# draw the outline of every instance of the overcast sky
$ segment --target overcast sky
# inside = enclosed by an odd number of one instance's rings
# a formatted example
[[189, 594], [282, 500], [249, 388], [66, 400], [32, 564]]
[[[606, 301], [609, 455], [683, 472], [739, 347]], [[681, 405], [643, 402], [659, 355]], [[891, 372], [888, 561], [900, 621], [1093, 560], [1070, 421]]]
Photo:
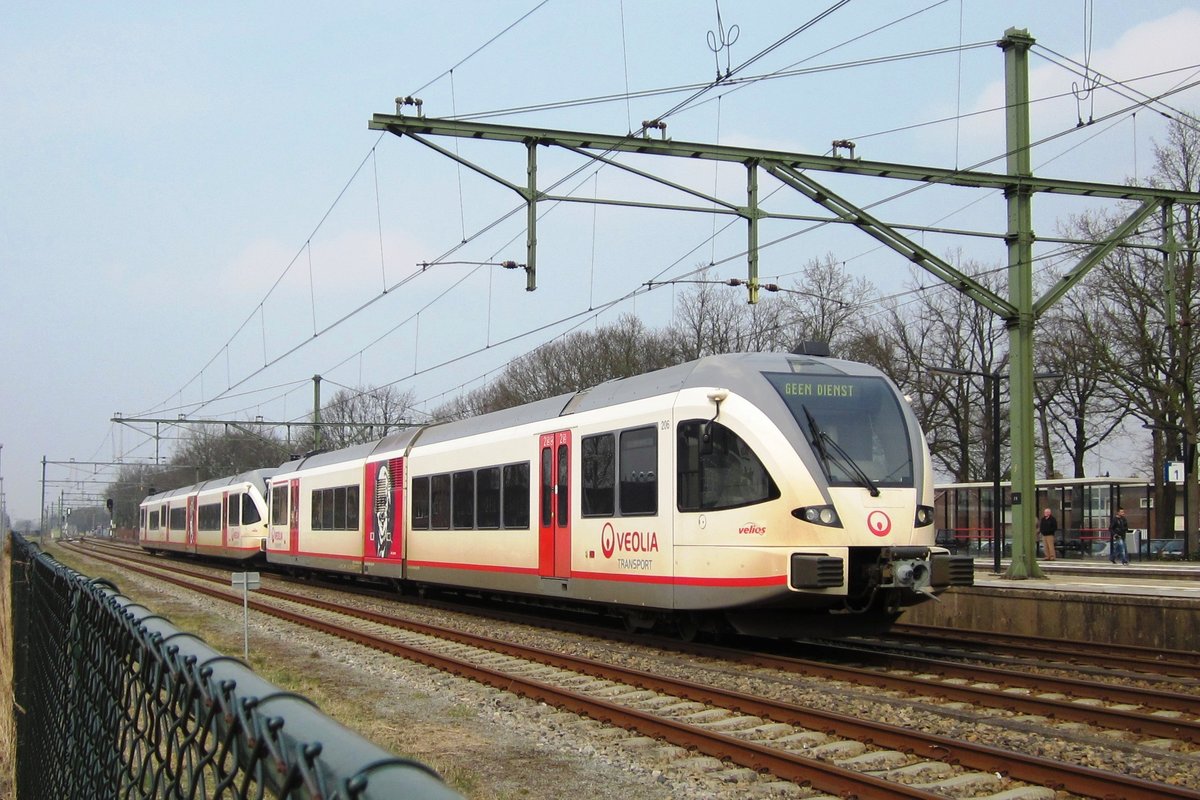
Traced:
[[[1186, 2], [853, 0], [849, 3], [649, 0], [333, 3], [7, 2], [0, 10], [0, 475], [12, 518], [38, 519], [43, 462], [141, 460], [155, 457], [154, 425], [114, 425], [111, 417], [298, 419], [312, 409], [312, 375], [322, 374], [326, 398], [339, 387], [395, 383], [430, 408], [485, 381], [509, 360], [579, 325], [608, 324], [630, 312], [652, 327], [668, 324], [679, 280], [711, 261], [713, 277], [746, 277], [744, 225], [707, 215], [565, 205], [540, 209], [537, 292], [527, 293], [523, 274], [478, 263], [525, 259], [524, 214], [507, 217], [518, 197], [415, 142], [367, 130], [372, 113], [394, 113], [396, 96], [418, 95], [427, 116], [465, 115], [677, 86], [687, 91], [485, 117], [504, 124], [622, 134], [676, 106], [726, 68], [745, 66], [736, 77], [801, 73], [709, 89], [667, 120], [670, 138], [826, 154], [833, 140], [854, 139], [857, 157], [965, 168], [993, 159], [1003, 151], [1003, 115], [991, 110], [1003, 102], [1003, 53], [994, 44], [1009, 27], [1025, 28], [1038, 41], [1031, 58], [1034, 138], [1054, 137], [1033, 152], [1037, 174], [1105, 183], [1146, 176], [1167, 112], [1200, 110], [1200, 90], [1187, 88], [1136, 114], [1109, 114], [1200, 79], [1200, 7]], [[911, 273], [900, 259], [848, 231], [772, 222], [764, 227], [760, 276], [787, 284], [807, 259], [831, 253], [885, 293], [902, 291]], [[992, 192], [923, 192], [874, 207], [889, 222], [1003, 231], [1004, 202]], [[617, 172], [545, 152], [538, 184], [585, 196], [667, 199], [663, 192]], [[745, 173], [738, 167], [640, 161], [636, 165], [744, 203]], [[460, 153], [517, 183], [525, 181], [523, 147], [459, 142]], [[91, 490], [113, 470], [49, 465], [46, 500]], [[960, 249], [983, 266], [1004, 263], [1000, 243], [929, 236], [923, 243], [939, 255]], [[835, 184], [863, 206], [912, 187], [876, 179]], [[1036, 230], [1052, 236], [1059, 220], [1097, 206], [1038, 199]], [[1126, 87], [1074, 98], [1089, 82], [1063, 66], [1073, 60]], [[764, 201], [776, 210], [817, 213], [783, 191]], [[157, 452], [168, 457], [179, 429], [163, 425]], [[946, 53], [871, 65], [865, 60], [943, 49]]]

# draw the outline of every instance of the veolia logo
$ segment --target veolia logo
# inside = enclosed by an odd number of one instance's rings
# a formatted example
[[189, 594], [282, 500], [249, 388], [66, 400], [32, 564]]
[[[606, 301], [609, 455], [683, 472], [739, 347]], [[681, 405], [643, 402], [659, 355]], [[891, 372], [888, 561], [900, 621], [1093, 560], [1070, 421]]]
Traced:
[[874, 510], [868, 515], [867, 522], [868, 526], [872, 533], [879, 537], [883, 537], [889, 534], [892, 528], [892, 522], [889, 516], [884, 512], [880, 510]]
[[601, 536], [601, 549], [605, 558], [611, 558], [617, 552], [625, 553], [642, 552], [655, 552], [659, 550], [656, 532], [630, 531], [616, 532], [611, 523], [605, 523]]

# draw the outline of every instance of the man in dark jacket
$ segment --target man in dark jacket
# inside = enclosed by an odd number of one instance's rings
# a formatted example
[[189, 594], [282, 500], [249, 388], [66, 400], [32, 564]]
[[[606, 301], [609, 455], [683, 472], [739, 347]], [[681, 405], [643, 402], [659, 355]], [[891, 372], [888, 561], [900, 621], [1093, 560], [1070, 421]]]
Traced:
[[1124, 508], [1118, 508], [1117, 514], [1112, 519], [1109, 530], [1110, 536], [1110, 561], [1115, 564], [1119, 558], [1123, 565], [1129, 564], [1125, 538], [1129, 528]]
[[1058, 529], [1058, 523], [1050, 508], [1044, 508], [1043, 515], [1039, 521], [1039, 531], [1043, 538], [1045, 554], [1046, 560], [1051, 561], [1056, 560], [1055, 541], [1055, 535]]

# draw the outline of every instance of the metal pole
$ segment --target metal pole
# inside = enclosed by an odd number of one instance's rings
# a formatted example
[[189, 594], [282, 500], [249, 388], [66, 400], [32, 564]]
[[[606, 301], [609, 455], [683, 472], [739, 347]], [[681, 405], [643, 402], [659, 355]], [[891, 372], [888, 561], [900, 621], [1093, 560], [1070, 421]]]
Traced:
[[1002, 514], [1003, 505], [1001, 501], [1001, 481], [1000, 472], [1001, 468], [1000, 451], [1001, 439], [999, 426], [1000, 422], [1000, 373], [991, 373], [987, 378], [992, 382], [992, 389], [993, 460], [992, 465], [993, 493], [993, 529], [992, 534], [993, 568], [998, 575], [1001, 571], [1001, 558], [1002, 544], [1000, 515]]
[[313, 375], [314, 389], [314, 409], [313, 413], [314, 431], [314, 449], [320, 449], [321, 445], [321, 417], [320, 413], [321, 399], [320, 387], [321, 379], [321, 375]]
[[[243, 580], [243, 600], [244, 622], [244, 661], [249, 666], [248, 647], [248, 602], [249, 580], [246, 576]], [[248, 576], [248, 572], [242, 574]]]
[[[1005, 321], [1009, 331], [1011, 494], [1013, 552], [1007, 575], [1009, 579], [1045, 578], [1036, 560], [1035, 525], [1036, 487], [1035, 478], [1032, 389], [1033, 383], [1033, 337], [1035, 321], [1032, 274], [1032, 189], [1028, 184], [1005, 190], [1008, 209], [1008, 298], [1016, 313]], [[1029, 116], [1028, 52], [1035, 40], [1026, 31], [1011, 28], [999, 44], [1005, 50], [1007, 174], [1014, 177], [1031, 178]]]
[[1192, 471], [1192, 462], [1195, 457], [1195, 445], [1191, 440], [1191, 435], [1184, 431], [1183, 495], [1184, 525], [1182, 556], [1186, 561], [1189, 557], [1189, 543], [1192, 526], [1189, 507], [1189, 490]]
[[47, 461], [46, 456], [43, 456], [42, 463], [41, 492], [41, 502], [40, 506], [41, 510], [40, 520], [39, 537], [43, 536], [45, 532], [46, 514], [46, 499], [45, 495], [46, 483], [46, 467]]

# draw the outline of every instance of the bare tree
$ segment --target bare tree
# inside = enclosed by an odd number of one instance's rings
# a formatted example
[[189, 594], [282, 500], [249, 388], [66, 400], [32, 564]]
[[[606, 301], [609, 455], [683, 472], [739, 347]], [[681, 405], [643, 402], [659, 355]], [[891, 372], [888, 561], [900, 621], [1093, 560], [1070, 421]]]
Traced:
[[775, 342], [780, 325], [776, 312], [778, 305], [777, 298], [767, 298], [752, 306], [746, 302], [745, 291], [741, 284], [710, 280], [707, 271], [702, 271], [697, 278], [676, 300], [674, 319], [667, 332], [680, 364], [710, 354], [766, 349]]
[[[925, 430], [935, 467], [959, 481], [978, 481], [989, 477], [995, 454], [993, 425], [1001, 425], [1001, 441], [1006, 438], [1003, 409], [999, 421], [992, 419], [990, 379], [967, 375], [949, 375], [931, 371], [937, 367], [998, 376], [1007, 362], [1007, 334], [1003, 321], [962, 293], [945, 286], [925, 288], [913, 280], [911, 298], [901, 304], [895, 300], [886, 305], [888, 311], [880, 332], [865, 340], [876, 353], [889, 354], [890, 362], [878, 365], [913, 399], [913, 408]], [[995, 289], [1000, 282], [996, 272], [984, 272], [974, 263], [960, 268], [981, 283]]]
[[[327, 404], [321, 407], [321, 420], [320, 445], [322, 449], [335, 449], [377, 440], [397, 431], [410, 424], [413, 402], [413, 390], [401, 391], [390, 385], [357, 389], [343, 388], [338, 390]], [[314, 433], [310, 428], [301, 439], [302, 444], [310, 450], [316, 442]]]
[[677, 363], [676, 354], [666, 334], [648, 331], [642, 322], [632, 315], [623, 315], [613, 324], [590, 331], [579, 331], [545, 345], [510, 363], [496, 380], [436, 409], [432, 415], [438, 419], [456, 419], [485, 413], [591, 387], [609, 380], [644, 373]]
[[1054, 377], [1034, 381], [1034, 390], [1041, 453], [1047, 477], [1056, 477], [1055, 456], [1061, 452], [1070, 463], [1073, 477], [1085, 477], [1085, 456], [1108, 440], [1122, 425], [1129, 408], [1125, 394], [1114, 390], [1102, 349], [1097, 349], [1098, 341], [1088, 333], [1089, 321], [1106, 315], [1106, 311], [1096, 297], [1088, 291], [1068, 293], [1054, 310], [1041, 319], [1035, 355], [1038, 371]]
[[[1197, 384], [1200, 379], [1200, 365], [1193, 310], [1200, 301], [1200, 283], [1196, 275], [1200, 214], [1194, 205], [1169, 205], [1170, 219], [1160, 212], [1155, 222], [1144, 225], [1144, 234], [1131, 238], [1131, 246], [1118, 248], [1083, 281], [1082, 291], [1096, 299], [1095, 311], [1078, 319], [1109, 376], [1109, 390], [1122, 399], [1132, 413], [1152, 429], [1152, 459], [1154, 466], [1169, 458], [1183, 458], [1193, 466], [1198, 423]], [[1165, 143], [1156, 146], [1152, 185], [1193, 192], [1200, 190], [1200, 127], [1193, 117], [1172, 120]], [[1174, 486], [1162, 483], [1160, 471], [1155, 467], [1157, 523], [1161, 531], [1173, 529]], [[1090, 239], [1100, 239], [1114, 226], [1114, 220], [1099, 214], [1075, 219], [1074, 228]], [[1194, 468], [1189, 468], [1186, 488], [1191, 514], [1186, 522], [1190, 548], [1197, 548], [1195, 517], [1198, 499]], [[1169, 232], [1177, 246], [1171, 270], [1161, 251], [1164, 232]]]
[[865, 278], [851, 276], [840, 261], [832, 254], [828, 254], [822, 259], [813, 259], [806, 263], [800, 276], [783, 296], [787, 329], [782, 349], [789, 349], [800, 341], [821, 341], [829, 343], [833, 355], [845, 356], [865, 338], [870, 338], [870, 331], [865, 327], [863, 310], [877, 294], [874, 285]]
[[[245, 426], [230, 422], [223, 425], [204, 425], [191, 428], [171, 459], [171, 469], [162, 471], [159, 475], [178, 486], [233, 475], [249, 470], [275, 466], [288, 459], [288, 448], [268, 431], [259, 431], [257, 427]], [[161, 484], [159, 490], [176, 487]]]

